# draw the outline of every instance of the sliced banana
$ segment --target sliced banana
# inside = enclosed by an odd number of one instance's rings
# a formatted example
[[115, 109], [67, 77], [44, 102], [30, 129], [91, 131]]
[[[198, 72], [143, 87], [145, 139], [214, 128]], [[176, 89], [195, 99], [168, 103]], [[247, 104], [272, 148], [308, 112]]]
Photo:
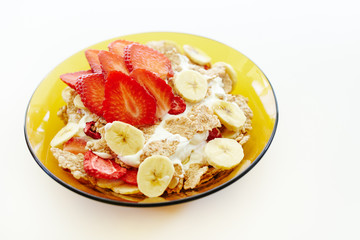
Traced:
[[237, 78], [237, 74], [231, 65], [227, 63], [223, 62], [217, 62], [212, 66], [215, 67], [220, 66], [225, 68], [225, 71], [229, 76], [232, 82], [232, 88], [234, 89], [235, 86], [238, 80]]
[[179, 181], [179, 178], [177, 177], [173, 177], [168, 186], [171, 190], [172, 189], [174, 188], [178, 185]]
[[166, 202], [167, 200], [163, 198], [159, 197], [154, 197], [150, 198], [146, 198], [143, 200], [139, 202], [141, 203], [153, 203]]
[[163, 194], [166, 189], [170, 183], [172, 179], [173, 175], [175, 171], [172, 163], [168, 157], [158, 155], [154, 155], [147, 158], [140, 164], [137, 177], [138, 187], [141, 192], [148, 197], [157, 197]]
[[193, 102], [198, 102], [202, 100], [206, 95], [208, 86], [207, 81], [200, 73], [192, 70], [184, 70], [175, 76], [174, 81], [174, 86], [176, 90], [186, 101]]
[[191, 46], [189, 45], [184, 45], [183, 47], [185, 55], [193, 62], [200, 65], [206, 65], [210, 64], [211, 60], [211, 59], [206, 53], [199, 49]]
[[117, 121], [113, 121], [115, 122], [110, 123], [105, 126], [105, 140], [107, 144], [110, 148], [113, 151], [117, 154], [123, 156], [132, 155], [136, 153], [143, 148], [145, 140], [144, 136], [142, 131], [131, 125], [123, 122]]
[[234, 139], [239, 136], [239, 131], [233, 131], [226, 128], [224, 128], [221, 133], [222, 135], [222, 137], [227, 138]]
[[79, 108], [80, 109], [87, 109], [84, 105], [82, 101], [81, 102], [81, 98], [80, 95], [76, 95], [76, 97], [75, 97], [73, 102], [74, 102], [75, 107]]
[[134, 185], [124, 183], [124, 184], [119, 185], [111, 188], [115, 193], [123, 194], [125, 195], [136, 194], [140, 192], [138, 187]]
[[99, 178], [96, 183], [99, 187], [104, 188], [108, 188], [110, 189], [114, 187], [118, 186], [125, 183], [124, 182], [124, 181], [119, 179], [111, 180], [107, 179], [103, 179]]
[[50, 143], [50, 146], [53, 147], [57, 147], [59, 146], [70, 139], [71, 138], [78, 132], [79, 128], [77, 123], [69, 122], [68, 123], [68, 124], [61, 129], [54, 137]]
[[212, 140], [206, 144], [204, 151], [204, 156], [208, 163], [214, 167], [220, 169], [230, 169], [234, 167], [240, 163], [244, 156], [243, 149], [241, 145], [233, 139], [221, 138], [217, 138]]
[[125, 183], [125, 182], [119, 179], [114, 180], [102, 179], [98, 179], [96, 183], [99, 187], [103, 188], [107, 188], [110, 189], [116, 193], [127, 195], [140, 193], [139, 192], [139, 190], [137, 186]]
[[214, 112], [219, 118], [219, 119], [224, 126], [230, 130], [234, 131], [238, 131], [244, 124], [246, 120], [246, 116], [245, 116], [243, 111], [240, 109], [238, 105], [226, 101], [220, 100], [215, 102], [212, 106]]

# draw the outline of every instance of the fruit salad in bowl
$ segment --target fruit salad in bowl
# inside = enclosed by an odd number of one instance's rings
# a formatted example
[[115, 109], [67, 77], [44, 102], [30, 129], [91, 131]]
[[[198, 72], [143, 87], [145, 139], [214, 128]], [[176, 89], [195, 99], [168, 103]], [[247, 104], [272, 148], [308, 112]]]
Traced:
[[[46, 155], [58, 167], [56, 171], [67, 172], [66, 181], [76, 185], [81, 184], [81, 194], [89, 196], [89, 192], [101, 200], [109, 198], [111, 203], [152, 204], [171, 202], [180, 202], [185, 199], [197, 198], [199, 194], [207, 193], [216, 188], [220, 189], [250, 169], [259, 156], [256, 151], [250, 152], [248, 147], [253, 143], [259, 144], [259, 136], [252, 130], [261, 124], [256, 118], [257, 102], [252, 103], [250, 98], [235, 92], [240, 82], [244, 80], [231, 62], [215, 61], [205, 49], [191, 44], [179, 44], [171, 38], [166, 38], [142, 42], [125, 38], [110, 40], [104, 48], [92, 47], [81, 52], [89, 66], [75, 71], [59, 71], [56, 84], [64, 84], [61, 94], [62, 103], [56, 112], [56, 116], [52, 113], [51, 118], [62, 122], [62, 126], [47, 138]], [[275, 131], [276, 123], [272, 122], [272, 132], [264, 149], [260, 153], [260, 158], [269, 145]]]

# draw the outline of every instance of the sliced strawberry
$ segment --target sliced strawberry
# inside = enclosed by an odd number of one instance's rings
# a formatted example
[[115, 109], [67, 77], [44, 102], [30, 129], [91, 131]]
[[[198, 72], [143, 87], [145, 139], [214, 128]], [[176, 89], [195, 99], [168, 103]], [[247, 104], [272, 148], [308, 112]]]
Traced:
[[74, 89], [75, 89], [75, 85], [79, 77], [92, 73], [92, 71], [90, 70], [86, 71], [82, 71], [70, 73], [62, 74], [59, 78], [69, 86]]
[[101, 138], [101, 134], [98, 132], [96, 132], [95, 127], [94, 128], [95, 122], [93, 121], [89, 122], [86, 122], [86, 125], [84, 129], [84, 133], [88, 136], [94, 139], [99, 139]]
[[98, 55], [100, 51], [100, 50], [89, 49], [85, 51], [85, 55], [93, 72], [96, 73], [102, 73], [102, 70], [101, 65], [99, 60]]
[[86, 107], [92, 112], [98, 115], [98, 116], [102, 116], [103, 112], [102, 109], [104, 98], [104, 91], [105, 93], [104, 84], [104, 78], [102, 74], [92, 73], [94, 74], [90, 74], [80, 77], [76, 84], [76, 90], [80, 95], [82, 101], [85, 107]]
[[134, 43], [125, 47], [124, 51], [125, 53], [125, 62], [129, 72], [134, 71], [132, 70], [140, 68], [148, 70], [157, 74], [160, 78], [165, 79], [174, 75], [171, 65], [171, 61], [163, 54], [145, 45]]
[[186, 108], [186, 104], [184, 100], [179, 96], [174, 96], [173, 101], [171, 104], [171, 108], [168, 113], [173, 115], [177, 115], [182, 113], [184, 112]]
[[112, 71], [120, 71], [128, 75], [129, 73], [127, 68], [125, 64], [124, 58], [121, 56], [108, 51], [103, 51], [102, 49], [98, 55], [100, 63], [105, 74], [107, 76], [108, 73]]
[[71, 139], [64, 143], [63, 148], [64, 151], [67, 151], [76, 154], [81, 153], [85, 154], [84, 153], [88, 151], [85, 149], [87, 142], [87, 141], [85, 138], [81, 137], [72, 137]]
[[121, 56], [124, 57], [124, 49], [126, 46], [131, 44], [134, 43], [134, 42], [126, 40], [117, 40], [112, 42], [108, 45], [109, 51], [113, 53]]
[[156, 100], [149, 94], [145, 88], [144, 88], [135, 80], [121, 72], [117, 71], [111, 71], [108, 76], [105, 85], [105, 99], [103, 105], [104, 117], [107, 122], [112, 122], [117, 120], [125, 122], [135, 126], [151, 124], [155, 124]]
[[84, 160], [83, 163], [85, 172], [89, 175], [97, 178], [108, 179], [118, 179], [125, 175], [127, 170], [126, 169], [121, 167], [113, 160], [108, 159], [104, 159], [96, 155], [92, 152], [91, 151], [87, 151], [84, 156]]
[[136, 185], [137, 185], [137, 174], [138, 170], [133, 168], [131, 169], [127, 169], [127, 171], [125, 175], [121, 177], [121, 181], [122, 180], [129, 184]]
[[152, 94], [156, 100], [156, 106], [157, 104], [156, 113], [156, 118], [160, 118], [166, 114], [170, 110], [171, 104], [173, 101], [174, 95], [170, 86], [163, 80], [154, 73], [147, 70], [138, 68], [138, 69], [133, 70], [130, 76], [134, 78]]
[[209, 131], [209, 134], [207, 140], [208, 141], [212, 140], [216, 138], [222, 138], [222, 136], [220, 130], [217, 128], [213, 128], [213, 129]]

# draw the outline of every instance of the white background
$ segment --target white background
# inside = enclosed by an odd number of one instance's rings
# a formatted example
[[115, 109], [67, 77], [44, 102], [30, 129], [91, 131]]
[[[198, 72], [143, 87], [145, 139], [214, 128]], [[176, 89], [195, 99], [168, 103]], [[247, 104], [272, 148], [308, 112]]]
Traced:
[[[0, 239], [242, 239], [360, 239], [360, 173], [359, 141], [360, 35], [360, 4], [358, 0], [326, 1], [305, 0], [301, 1], [274, 0], [270, 1], [197, 1], [193, 0], [165, 1], [84, 1], [66, 0], [58, 1], [2, 1], [0, 12], [1, 125], [0, 210]], [[217, 40], [231, 46], [245, 54], [261, 68], [270, 80], [277, 94], [280, 111], [280, 119], [277, 133], [269, 150], [257, 166], [239, 181], [224, 190], [199, 200], [174, 206], [142, 209], [109, 205], [85, 198], [66, 189], [54, 181], [41, 170], [32, 158], [26, 146], [23, 133], [25, 109], [32, 93], [45, 75], [61, 62], [74, 53], [88, 46], [107, 39], [123, 35], [151, 31], [172, 31], [196, 34]]]

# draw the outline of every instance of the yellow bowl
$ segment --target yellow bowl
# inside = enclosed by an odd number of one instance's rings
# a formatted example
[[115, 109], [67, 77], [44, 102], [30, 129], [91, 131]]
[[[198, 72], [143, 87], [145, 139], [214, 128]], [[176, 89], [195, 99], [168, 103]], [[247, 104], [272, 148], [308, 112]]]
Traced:
[[[248, 58], [236, 50], [219, 42], [199, 36], [181, 33], [159, 32], [151, 32], [122, 36], [115, 39], [124, 39], [144, 43], [154, 40], [171, 40], [181, 45], [188, 44], [204, 50], [212, 59], [212, 63], [220, 61], [228, 63], [233, 66], [238, 75], [239, 80], [233, 91], [234, 94], [240, 94], [249, 98], [249, 105], [253, 111], [254, 115], [252, 122], [253, 128], [250, 133], [250, 139], [244, 146], [245, 157], [241, 164], [228, 176], [215, 184], [187, 194], [180, 194], [165, 198], [144, 199], [128, 196], [111, 194], [78, 181], [69, 173], [61, 169], [50, 151], [50, 142], [55, 134], [65, 125], [57, 116], [58, 109], [65, 104], [61, 96], [61, 92], [66, 86], [59, 78], [60, 74], [89, 69], [83, 50], [68, 58], [48, 74], [35, 91], [28, 105], [25, 121], [25, 137], [30, 151], [37, 163], [48, 175], [59, 183], [71, 190], [89, 198], [108, 203], [127, 206], [160, 206], [180, 203], [200, 198], [219, 190], [238, 180], [257, 164], [269, 147], [275, 134], [278, 120], [278, 107], [273, 88], [263, 72]], [[93, 45], [88, 48], [99, 49], [107, 49], [108, 44], [116, 38]]]

